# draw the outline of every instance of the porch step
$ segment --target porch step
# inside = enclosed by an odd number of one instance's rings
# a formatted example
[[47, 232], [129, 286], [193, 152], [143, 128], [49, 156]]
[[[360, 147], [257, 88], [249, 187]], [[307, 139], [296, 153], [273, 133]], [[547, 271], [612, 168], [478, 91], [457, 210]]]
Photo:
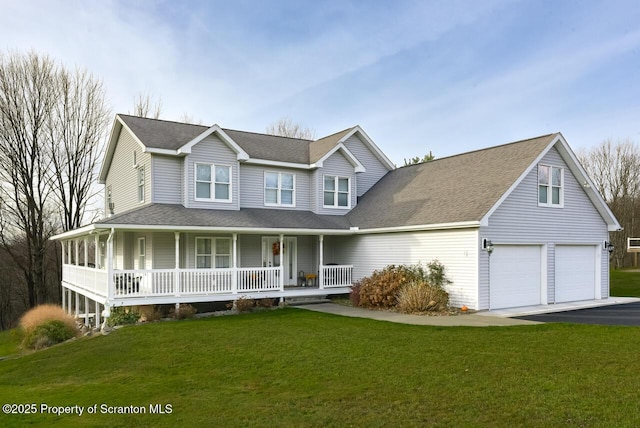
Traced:
[[308, 304], [325, 303], [332, 301], [324, 296], [310, 296], [308, 297], [285, 297], [285, 304], [291, 306], [304, 305]]

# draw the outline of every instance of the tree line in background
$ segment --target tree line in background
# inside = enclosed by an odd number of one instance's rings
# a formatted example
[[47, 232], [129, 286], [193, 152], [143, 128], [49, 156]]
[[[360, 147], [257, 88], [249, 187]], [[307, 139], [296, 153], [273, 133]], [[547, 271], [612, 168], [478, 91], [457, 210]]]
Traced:
[[[12, 327], [23, 312], [41, 303], [60, 303], [61, 262], [59, 245], [48, 239], [54, 234], [79, 227], [84, 222], [98, 215], [89, 211], [91, 201], [96, 195], [95, 182], [103, 152], [107, 129], [112, 117], [101, 80], [82, 69], [69, 70], [45, 55], [31, 53], [0, 54], [0, 330]], [[611, 262], [614, 267], [627, 267], [633, 262], [626, 252], [626, 238], [640, 236], [640, 150], [634, 142], [626, 140], [618, 142], [606, 141], [590, 150], [579, 153], [579, 159], [623, 227], [623, 231], [610, 233], [615, 247]], [[265, 133], [303, 139], [315, 139], [315, 131], [301, 126], [288, 118], [282, 118], [267, 127]], [[162, 109], [162, 102], [144, 94], [134, 99], [133, 115], [159, 119]], [[431, 161], [435, 158], [431, 152], [424, 156], [405, 159], [405, 165], [413, 165]], [[185, 113], [181, 121], [192, 123], [193, 119]]]
[[0, 328], [10, 327], [18, 314], [39, 304], [50, 302], [60, 302], [60, 247], [49, 239], [54, 233], [79, 227], [85, 217], [89, 201], [94, 195], [95, 175], [102, 151], [102, 142], [110, 116], [102, 82], [83, 69], [68, 70], [47, 56], [33, 53], [25, 54], [0, 54]]
[[616, 268], [629, 267], [634, 263], [633, 256], [627, 252], [627, 238], [640, 237], [640, 149], [636, 143], [628, 139], [616, 142], [609, 140], [604, 141], [595, 147], [578, 153], [578, 158], [621, 225], [624, 230], [610, 233], [610, 239], [615, 248], [612, 254], [612, 266]]

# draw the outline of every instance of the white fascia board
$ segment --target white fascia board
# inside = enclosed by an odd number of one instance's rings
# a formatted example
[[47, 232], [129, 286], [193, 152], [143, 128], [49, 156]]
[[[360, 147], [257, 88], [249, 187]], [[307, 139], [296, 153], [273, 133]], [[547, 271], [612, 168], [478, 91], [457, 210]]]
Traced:
[[342, 138], [338, 142], [343, 143], [349, 138], [357, 132], [365, 142], [365, 143], [373, 152], [376, 157], [390, 170], [396, 169], [395, 164], [387, 157], [359, 125], [356, 125], [353, 129]]
[[173, 231], [196, 232], [219, 232], [234, 233], [232, 232], [255, 234], [254, 233], [296, 235], [350, 235], [354, 233], [351, 229], [310, 229], [280, 228], [263, 228], [241, 227], [226, 227], [204, 226], [183, 226], [161, 225], [127, 224], [95, 224], [95, 229], [109, 229], [139, 231]]
[[55, 235], [49, 238], [49, 240], [56, 240], [73, 238], [89, 234], [97, 229], [96, 224], [92, 224], [85, 226]]
[[587, 195], [603, 218], [607, 221], [608, 231], [617, 231], [623, 229], [606, 202], [600, 194], [595, 184], [584, 169], [577, 157], [562, 135], [560, 135], [559, 141], [560, 145], [558, 151], [567, 164]]
[[335, 146], [314, 164], [313, 165], [318, 168], [322, 167], [325, 160], [327, 159], [335, 153], [340, 150], [352, 165], [356, 173], [362, 172], [366, 172], [366, 169], [353, 154], [344, 144], [342, 141]]
[[483, 217], [480, 221], [481, 225], [485, 227], [489, 225], [489, 218], [498, 208], [511, 194], [515, 189], [538, 164], [542, 159], [551, 149], [559, 140], [560, 135], [559, 133], [535, 159], [501, 197], [489, 210]]
[[464, 222], [444, 223], [422, 225], [402, 226], [379, 228], [364, 229], [354, 230], [355, 233], [360, 234], [368, 234], [387, 233], [402, 232], [425, 231], [454, 229], [477, 228], [481, 227], [481, 223], [477, 221], [468, 221]]
[[177, 150], [165, 149], [146, 147], [143, 152], [155, 154], [169, 155], [176, 156], [180, 155], [180, 154]]
[[141, 148], [143, 152], [147, 151], [147, 148], [130, 128], [126, 124], [119, 115], [116, 115], [105, 154], [105, 156], [100, 171], [98, 181], [99, 184], [105, 184], [108, 171], [110, 167], [112, 158], [115, 151], [118, 140], [123, 128], [128, 132]]
[[190, 154], [193, 146], [205, 138], [214, 133], [217, 133], [221, 140], [227, 144], [237, 155], [237, 160], [245, 160], [249, 159], [249, 155], [227, 134], [222, 129], [219, 125], [215, 124], [182, 146], [177, 150], [177, 154]]
[[299, 169], [304, 169], [308, 170], [316, 167], [313, 165], [298, 163], [278, 161], [269, 160], [261, 159], [251, 158], [244, 161], [243, 164], [251, 164], [272, 166]]

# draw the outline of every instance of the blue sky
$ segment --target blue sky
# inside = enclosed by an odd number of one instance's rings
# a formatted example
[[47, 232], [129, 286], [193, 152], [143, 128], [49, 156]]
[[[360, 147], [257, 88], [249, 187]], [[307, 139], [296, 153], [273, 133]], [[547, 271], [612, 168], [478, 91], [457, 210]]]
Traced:
[[137, 93], [148, 93], [163, 100], [162, 119], [178, 120], [186, 114], [196, 121], [263, 133], [267, 125], [284, 116], [315, 130], [319, 137], [359, 124], [395, 163], [403, 165], [403, 159], [432, 152], [439, 157], [559, 131], [576, 150], [592, 147], [607, 138], [640, 140], [640, 5], [637, 1], [519, 1], [515, 0], [443, 1], [69, 1], [0, 0], [0, 49], [44, 52], [69, 67], [84, 67], [103, 80], [114, 112], [130, 112]]

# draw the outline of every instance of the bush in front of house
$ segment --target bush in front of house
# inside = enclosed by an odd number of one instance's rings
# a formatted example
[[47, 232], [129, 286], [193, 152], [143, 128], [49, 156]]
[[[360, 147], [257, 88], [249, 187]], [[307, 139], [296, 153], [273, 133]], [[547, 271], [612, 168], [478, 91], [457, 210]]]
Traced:
[[111, 308], [107, 323], [110, 326], [126, 325], [130, 324], [134, 324], [139, 321], [141, 316], [139, 312], [130, 307], [125, 307], [121, 306]]
[[175, 319], [185, 319], [192, 318], [196, 313], [198, 310], [191, 305], [187, 304], [180, 304], [178, 308], [174, 306], [170, 311], [170, 316]]
[[445, 276], [445, 267], [439, 261], [435, 260], [426, 265], [426, 269], [422, 264], [408, 265], [390, 265], [381, 270], [374, 271], [372, 275], [362, 279], [352, 287], [350, 298], [353, 305], [367, 308], [388, 309], [396, 309], [409, 313], [418, 313], [442, 311], [448, 307], [448, 294], [443, 287], [451, 282]]
[[64, 311], [60, 306], [49, 304], [35, 307], [23, 315], [20, 321], [20, 325], [23, 337], [22, 346], [29, 349], [41, 349], [70, 339], [79, 335], [79, 330], [75, 319]]
[[419, 314], [431, 312], [440, 312], [444, 311], [448, 308], [449, 298], [448, 294], [443, 288], [434, 286], [425, 282], [420, 281], [416, 281], [407, 284], [400, 289], [397, 296], [397, 309], [401, 312], [411, 314]]

